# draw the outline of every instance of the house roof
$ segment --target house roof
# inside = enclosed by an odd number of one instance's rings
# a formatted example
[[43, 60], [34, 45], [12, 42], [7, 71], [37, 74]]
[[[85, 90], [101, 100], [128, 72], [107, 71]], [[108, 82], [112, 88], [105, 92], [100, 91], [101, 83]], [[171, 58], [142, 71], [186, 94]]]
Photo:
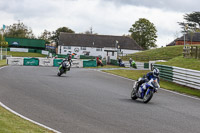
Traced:
[[[200, 42], [200, 33], [193, 33], [191, 34], [189, 33], [185, 35], [185, 40], [187, 41]], [[184, 36], [183, 36], [179, 38], [178, 37], [176, 41], [184, 41]]]
[[[199, 42], [200, 42], [200, 33], [196, 32], [198, 33], [189, 34], [191, 33], [185, 34], [185, 41]], [[167, 45], [165, 46], [172, 46], [176, 45], [176, 41], [184, 41], [184, 36], [180, 36], [182, 37], [176, 39]]]
[[61, 32], [59, 38], [59, 45], [68, 46], [72, 46], [89, 47], [95, 47], [99, 48], [110, 47], [116, 47], [116, 42], [118, 42], [117, 45], [119, 45], [121, 49], [139, 50], [143, 50], [142, 49], [132, 38], [124, 36], [119, 36], [101, 35], [87, 34], [83, 34], [65, 33]]

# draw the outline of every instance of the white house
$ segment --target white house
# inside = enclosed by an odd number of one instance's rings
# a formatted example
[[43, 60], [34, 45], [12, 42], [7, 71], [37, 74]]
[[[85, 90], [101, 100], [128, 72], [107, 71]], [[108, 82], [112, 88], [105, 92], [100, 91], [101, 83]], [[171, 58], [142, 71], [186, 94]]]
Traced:
[[103, 35], [85, 34], [81, 34], [65, 33], [61, 32], [59, 37], [58, 54], [66, 55], [67, 54], [72, 53], [76, 53], [77, 55], [81, 55], [100, 56], [104, 58], [115, 59], [117, 59], [117, 54], [124, 54], [122, 55], [134, 53], [139, 51], [143, 49], [132, 39], [132, 38], [124, 36], [117, 36]]

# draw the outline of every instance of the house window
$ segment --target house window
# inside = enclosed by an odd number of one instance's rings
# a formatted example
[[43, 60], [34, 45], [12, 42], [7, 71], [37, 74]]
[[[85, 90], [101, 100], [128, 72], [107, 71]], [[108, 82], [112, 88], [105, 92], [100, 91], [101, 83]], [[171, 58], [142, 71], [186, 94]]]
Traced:
[[96, 48], [96, 51], [102, 51], [102, 48]]
[[81, 50], [86, 50], [86, 47], [81, 47]]
[[67, 52], [67, 50], [64, 50], [64, 52]]
[[64, 46], [63, 49], [71, 49], [71, 46]]

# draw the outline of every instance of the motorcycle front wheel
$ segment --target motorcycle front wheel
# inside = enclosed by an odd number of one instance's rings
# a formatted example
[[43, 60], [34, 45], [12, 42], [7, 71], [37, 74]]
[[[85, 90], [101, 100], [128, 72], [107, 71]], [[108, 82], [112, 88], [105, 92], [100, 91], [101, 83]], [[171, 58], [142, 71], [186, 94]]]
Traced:
[[145, 94], [144, 99], [143, 97], [143, 102], [146, 103], [148, 103], [151, 99], [153, 96], [153, 92], [151, 91], [150, 90], [148, 94]]
[[134, 87], [131, 93], [131, 98], [132, 100], [136, 100], [138, 97], [136, 95], [136, 89]]

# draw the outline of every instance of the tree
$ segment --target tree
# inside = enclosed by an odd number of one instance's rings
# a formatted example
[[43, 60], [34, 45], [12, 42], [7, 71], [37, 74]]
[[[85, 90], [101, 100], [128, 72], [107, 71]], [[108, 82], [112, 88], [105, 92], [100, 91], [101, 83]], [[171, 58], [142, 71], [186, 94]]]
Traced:
[[192, 41], [193, 39], [194, 33], [199, 32], [200, 32], [200, 12], [191, 12], [193, 13], [185, 14], [184, 16], [184, 20], [185, 18], [186, 22], [178, 22], [182, 29], [183, 29], [182, 32], [182, 33], [187, 34], [189, 34], [191, 43], [192, 45]]
[[1, 33], [0, 36], [0, 48], [3, 47], [3, 48], [8, 47], [8, 42], [5, 41], [5, 39]]
[[51, 39], [51, 32], [46, 30], [46, 28], [42, 34], [40, 34], [42, 35], [37, 38], [45, 40], [46, 43], [50, 43]]
[[75, 32], [67, 27], [62, 27], [60, 28], [59, 28], [55, 31], [52, 32], [52, 36], [51, 39], [55, 41], [57, 46], [58, 46], [58, 43], [60, 32], [72, 33], [76, 33]]
[[29, 28], [21, 22], [20, 21], [17, 23], [12, 24], [14, 25], [7, 26], [6, 30], [5, 31], [5, 37], [9, 37], [20, 38], [35, 38], [34, 34], [33, 33], [31, 28]]
[[184, 16], [184, 20], [185, 18], [186, 22], [178, 22], [181, 27], [183, 30], [182, 32], [185, 32], [187, 27], [187, 30], [195, 32], [200, 32], [200, 12], [192, 12], [194, 13], [186, 14]]
[[157, 36], [156, 33], [157, 31], [153, 23], [152, 23], [148, 20], [144, 18], [140, 18], [139, 20], [134, 23], [136, 24], [133, 24], [129, 31], [130, 33], [131, 31], [131, 37], [144, 49], [149, 49], [153, 47], [157, 47], [157, 45], [155, 44]]

